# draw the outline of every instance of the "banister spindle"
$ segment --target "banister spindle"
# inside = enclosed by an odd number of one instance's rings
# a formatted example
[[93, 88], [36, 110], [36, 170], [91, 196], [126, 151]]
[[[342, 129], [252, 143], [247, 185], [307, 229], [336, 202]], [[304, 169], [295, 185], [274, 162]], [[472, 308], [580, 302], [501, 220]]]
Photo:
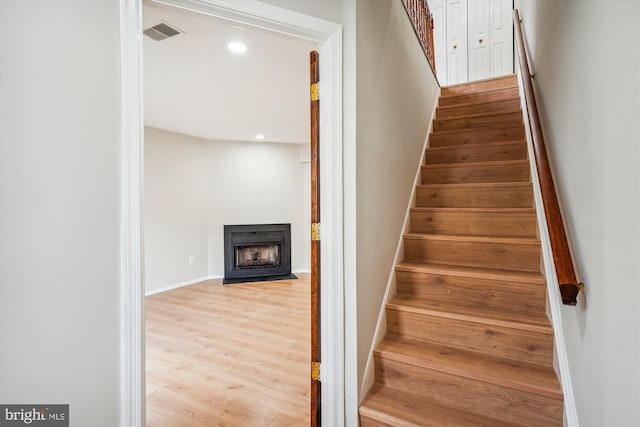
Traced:
[[432, 69], [435, 74], [433, 37], [433, 18], [431, 14], [426, 0], [402, 0], [402, 2], [413, 26], [416, 36]]

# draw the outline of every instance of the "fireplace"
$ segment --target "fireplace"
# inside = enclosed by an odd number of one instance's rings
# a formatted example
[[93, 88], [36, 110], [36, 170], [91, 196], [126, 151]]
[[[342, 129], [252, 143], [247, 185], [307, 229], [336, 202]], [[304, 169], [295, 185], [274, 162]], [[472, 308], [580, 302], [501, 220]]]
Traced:
[[257, 224], [253, 225], [224, 225], [224, 253], [225, 275], [223, 283], [228, 284], [256, 281], [263, 281], [293, 279], [298, 278], [291, 274], [291, 237], [290, 224]]

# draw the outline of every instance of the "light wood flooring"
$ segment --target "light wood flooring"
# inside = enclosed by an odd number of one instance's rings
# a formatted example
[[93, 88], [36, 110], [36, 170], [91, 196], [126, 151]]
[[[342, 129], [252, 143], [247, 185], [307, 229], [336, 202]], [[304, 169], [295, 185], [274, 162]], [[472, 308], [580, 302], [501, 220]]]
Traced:
[[298, 274], [299, 279], [223, 286], [220, 280], [213, 280], [146, 297], [146, 371], [147, 427], [203, 426], [309, 426], [310, 316], [310, 283], [308, 274]]

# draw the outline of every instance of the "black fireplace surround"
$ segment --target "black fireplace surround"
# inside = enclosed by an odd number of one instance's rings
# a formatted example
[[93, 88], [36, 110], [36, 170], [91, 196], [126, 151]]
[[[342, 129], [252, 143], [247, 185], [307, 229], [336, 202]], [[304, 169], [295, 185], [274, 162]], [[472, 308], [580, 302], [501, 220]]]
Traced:
[[225, 276], [222, 284], [230, 284], [246, 282], [297, 279], [295, 275], [291, 274], [291, 224], [253, 224], [251, 225], [224, 225], [224, 254]]

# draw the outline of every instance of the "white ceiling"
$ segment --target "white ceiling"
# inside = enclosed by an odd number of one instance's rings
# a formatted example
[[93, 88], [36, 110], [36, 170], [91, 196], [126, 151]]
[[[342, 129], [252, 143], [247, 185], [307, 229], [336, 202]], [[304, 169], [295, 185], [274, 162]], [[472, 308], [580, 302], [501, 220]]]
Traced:
[[[143, 5], [143, 29], [165, 22], [185, 33], [157, 42], [144, 35], [144, 105], [145, 125], [211, 140], [255, 140], [256, 134], [263, 134], [267, 142], [304, 143], [309, 142], [309, 52], [318, 48], [313, 42], [218, 19], [205, 15], [145, 1]], [[230, 52], [226, 45], [232, 41], [241, 41], [248, 46], [247, 52], [241, 55]]]

